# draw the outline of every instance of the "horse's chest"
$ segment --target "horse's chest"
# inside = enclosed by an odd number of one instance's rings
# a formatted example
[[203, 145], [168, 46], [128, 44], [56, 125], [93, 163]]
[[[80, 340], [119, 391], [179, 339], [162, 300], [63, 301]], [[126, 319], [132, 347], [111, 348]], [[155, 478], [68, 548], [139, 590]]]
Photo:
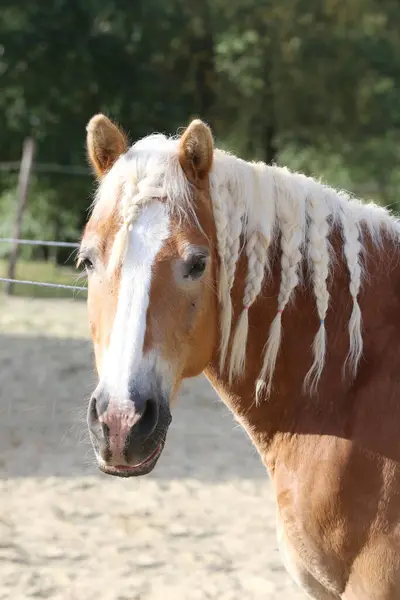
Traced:
[[280, 552], [286, 569], [294, 581], [312, 597], [321, 598], [328, 600], [338, 598], [343, 589], [343, 584], [340, 569], [325, 553], [318, 540], [313, 539], [304, 531], [300, 525], [296, 526], [285, 524], [279, 514], [277, 520], [277, 536]]

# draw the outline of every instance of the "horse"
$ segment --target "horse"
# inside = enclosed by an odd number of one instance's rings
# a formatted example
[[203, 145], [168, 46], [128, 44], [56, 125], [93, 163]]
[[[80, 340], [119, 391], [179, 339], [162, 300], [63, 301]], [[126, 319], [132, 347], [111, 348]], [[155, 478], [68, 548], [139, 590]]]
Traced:
[[182, 380], [204, 374], [249, 436], [269, 474], [276, 498], [277, 535], [283, 562], [292, 579], [312, 598], [323, 600], [392, 600], [400, 598], [400, 401], [400, 308], [399, 221], [383, 207], [364, 203], [315, 179], [279, 166], [246, 161], [215, 147], [211, 129], [200, 119], [193, 120], [180, 136], [149, 135], [130, 146], [123, 131], [103, 114], [93, 116], [87, 125], [87, 152], [99, 184], [81, 242], [78, 261], [88, 274], [88, 312], [99, 382], [89, 402], [87, 422], [96, 458], [101, 471], [118, 477], [142, 476], [152, 471], [164, 447], [171, 418], [171, 408]]

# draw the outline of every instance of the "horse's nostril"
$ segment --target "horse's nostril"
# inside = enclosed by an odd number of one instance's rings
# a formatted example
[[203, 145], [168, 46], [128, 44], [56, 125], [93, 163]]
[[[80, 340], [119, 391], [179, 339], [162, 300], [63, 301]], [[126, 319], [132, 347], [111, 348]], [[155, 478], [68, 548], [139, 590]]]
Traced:
[[157, 402], [153, 399], [147, 399], [145, 403], [144, 411], [142, 414], [140, 421], [140, 428], [143, 434], [149, 435], [152, 431], [157, 423], [158, 413]]
[[159, 414], [159, 410], [157, 401], [151, 398], [146, 400], [142, 404], [142, 411], [140, 417], [132, 427], [128, 435], [127, 442], [128, 447], [138, 439], [142, 444], [153, 432], [157, 425]]
[[150, 438], [157, 426], [159, 417], [159, 406], [156, 400], [151, 398], [141, 402], [141, 413], [139, 418], [131, 428], [126, 438], [124, 450], [126, 459], [128, 462], [133, 459], [134, 453], [138, 451], [141, 452], [146, 441]]
[[93, 424], [97, 422], [98, 420], [97, 406], [97, 402], [96, 397], [92, 396], [89, 403], [88, 418], [89, 422]]
[[108, 440], [109, 436], [110, 429], [108, 425], [105, 423], [101, 423], [101, 425], [103, 436], [105, 440]]

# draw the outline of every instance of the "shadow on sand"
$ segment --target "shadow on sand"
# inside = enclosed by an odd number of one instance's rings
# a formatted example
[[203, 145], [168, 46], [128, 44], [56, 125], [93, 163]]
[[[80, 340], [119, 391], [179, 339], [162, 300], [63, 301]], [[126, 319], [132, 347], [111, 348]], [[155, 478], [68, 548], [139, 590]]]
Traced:
[[[30, 477], [74, 477], [83, 475], [105, 477], [96, 468], [85, 424], [86, 403], [95, 382], [90, 343], [80, 340], [2, 335], [0, 339], [0, 478]], [[227, 409], [218, 399], [206, 380], [199, 378], [185, 384], [173, 410], [173, 419], [164, 453], [151, 477], [158, 479], [171, 479], [192, 478], [199, 480], [217, 482], [234, 478], [247, 479], [267, 478], [267, 474], [244, 432], [240, 429]]]

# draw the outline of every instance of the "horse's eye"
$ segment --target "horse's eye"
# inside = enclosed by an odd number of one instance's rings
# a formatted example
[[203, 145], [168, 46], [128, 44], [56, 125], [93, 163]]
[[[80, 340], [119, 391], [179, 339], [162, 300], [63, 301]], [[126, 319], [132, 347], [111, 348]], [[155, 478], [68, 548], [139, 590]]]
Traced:
[[197, 255], [199, 256], [194, 256], [189, 259], [186, 264], [186, 269], [185, 278], [192, 279], [197, 279], [201, 277], [205, 270], [207, 263], [206, 257], [202, 255]]
[[94, 269], [94, 265], [92, 261], [89, 257], [82, 257], [79, 261], [79, 266], [84, 268], [87, 272], [90, 272]]

